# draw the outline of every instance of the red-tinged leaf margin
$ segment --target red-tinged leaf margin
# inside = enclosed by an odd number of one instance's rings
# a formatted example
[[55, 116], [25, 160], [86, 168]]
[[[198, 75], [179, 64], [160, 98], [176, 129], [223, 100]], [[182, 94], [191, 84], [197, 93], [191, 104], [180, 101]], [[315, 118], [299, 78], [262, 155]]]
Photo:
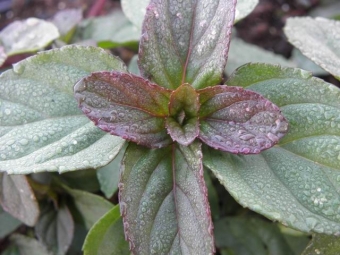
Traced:
[[166, 127], [168, 132], [173, 140], [185, 146], [191, 144], [199, 134], [199, 122], [198, 118], [199, 102], [199, 95], [193, 87], [188, 84], [183, 84], [171, 93], [169, 107], [169, 112], [170, 116], [166, 120]]
[[236, 5], [236, 0], [230, 0], [208, 1], [204, 0], [178, 1], [171, 0], [165, 1], [151, 0], [146, 13], [143, 25], [139, 51], [139, 65], [142, 76], [155, 82], [161, 86], [171, 89], [175, 89], [183, 83], [189, 83], [195, 88], [202, 88], [220, 83], [227, 58]]
[[201, 145], [198, 141], [187, 147], [176, 144], [157, 150], [150, 150], [130, 143], [123, 161], [121, 182], [119, 186], [119, 196], [121, 212], [123, 219], [126, 237], [130, 244], [131, 251], [135, 254], [210, 254], [214, 252], [213, 228], [207, 194], [207, 189], [204, 182], [203, 173]]
[[220, 85], [199, 90], [201, 107], [199, 112], [200, 120], [200, 133], [199, 138], [208, 145], [214, 148], [232, 153], [249, 154], [256, 154], [275, 145], [288, 131], [288, 123], [277, 106], [259, 94], [249, 90], [246, 90], [240, 87], [233, 87], [224, 85]]
[[168, 104], [171, 91], [161, 87], [135, 75], [113, 71], [114, 72], [96, 72], [80, 80], [74, 87], [75, 96], [83, 113], [97, 125], [101, 129], [112, 134], [148, 147], [155, 148], [164, 147], [172, 142], [165, 129], [165, 118], [168, 114]]

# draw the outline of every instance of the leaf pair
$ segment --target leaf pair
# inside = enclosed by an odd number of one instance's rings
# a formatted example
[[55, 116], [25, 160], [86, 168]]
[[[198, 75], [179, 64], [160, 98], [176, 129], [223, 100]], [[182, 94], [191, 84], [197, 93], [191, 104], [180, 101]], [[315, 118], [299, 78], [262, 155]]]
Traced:
[[230, 87], [223, 85], [196, 90], [188, 84], [184, 84], [172, 91], [159, 86], [135, 75], [118, 72], [97, 72], [79, 81], [75, 87], [75, 96], [83, 112], [101, 129], [112, 134], [151, 148], [158, 148], [167, 146], [175, 141], [186, 146], [190, 144], [197, 138], [214, 148], [229, 152], [246, 154], [253, 153], [258, 153], [263, 150], [272, 147], [287, 131], [288, 125], [278, 107], [257, 93], [245, 90], [239, 87]]

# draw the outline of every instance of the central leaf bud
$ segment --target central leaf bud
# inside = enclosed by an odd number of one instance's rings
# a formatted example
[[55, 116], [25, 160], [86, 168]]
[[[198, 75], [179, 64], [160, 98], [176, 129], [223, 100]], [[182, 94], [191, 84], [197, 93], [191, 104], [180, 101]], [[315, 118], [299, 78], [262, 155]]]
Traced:
[[200, 105], [199, 102], [199, 95], [193, 87], [188, 84], [183, 84], [171, 93], [170, 97], [169, 110], [169, 115], [166, 120], [166, 127], [171, 138], [181, 144], [186, 146], [192, 143], [199, 134], [199, 128], [198, 113]]

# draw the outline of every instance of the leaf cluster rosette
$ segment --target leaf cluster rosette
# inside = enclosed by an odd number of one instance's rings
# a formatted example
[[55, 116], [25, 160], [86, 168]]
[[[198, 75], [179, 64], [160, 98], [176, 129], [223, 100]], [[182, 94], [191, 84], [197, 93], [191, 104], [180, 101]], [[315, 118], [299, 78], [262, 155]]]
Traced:
[[114, 135], [135, 143], [128, 146], [123, 159], [121, 181], [119, 185], [121, 213], [123, 217], [124, 229], [132, 251], [137, 254], [195, 254], [210, 254], [214, 252], [211, 216], [203, 175], [202, 154], [200, 141], [215, 149], [236, 154], [256, 154], [275, 145], [288, 129], [288, 123], [277, 106], [259, 94], [239, 87], [220, 85], [227, 58], [236, 4], [236, 0], [220, 1], [187, 0], [183, 1], [170, 0], [166, 1], [151, 0], [144, 19], [139, 51], [139, 66], [141, 77], [120, 71], [110, 71], [96, 72], [80, 80], [74, 87], [75, 97], [83, 113], [101, 129]]

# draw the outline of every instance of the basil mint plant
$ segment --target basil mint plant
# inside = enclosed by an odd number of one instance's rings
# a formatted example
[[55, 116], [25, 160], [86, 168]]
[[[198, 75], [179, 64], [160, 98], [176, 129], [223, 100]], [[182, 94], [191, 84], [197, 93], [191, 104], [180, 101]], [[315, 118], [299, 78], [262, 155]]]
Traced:
[[[128, 72], [124, 62], [99, 48], [72, 45], [39, 53], [14, 65], [13, 69], [4, 72], [0, 77], [0, 170], [7, 173], [0, 173], [0, 204], [16, 218], [30, 226], [36, 226], [36, 234], [46, 247], [59, 247], [58, 254], [66, 254], [73, 237], [74, 223], [71, 215], [75, 206], [85, 223], [85, 228], [90, 230], [83, 247], [86, 255], [101, 252], [119, 254], [214, 254], [215, 246], [224, 251], [225, 229], [231, 229], [228, 222], [235, 225], [246, 220], [237, 218], [213, 219], [221, 225], [214, 230], [203, 171], [211, 171], [238, 203], [274, 221], [303, 232], [340, 235], [340, 172], [340, 118], [339, 89], [301, 69], [258, 63], [250, 63], [238, 68], [223, 82], [237, 0], [212, 1], [202, 0], [150, 0], [143, 24], [138, 56], [140, 76]], [[91, 170], [103, 167], [120, 159], [119, 206], [114, 206], [105, 199], [69, 187], [55, 176], [51, 185], [57, 187], [54, 192], [34, 182], [33, 178], [21, 176], [17, 178], [7, 174], [29, 174], [46, 171], [63, 173], [78, 170]], [[43, 187], [54, 205], [40, 212], [31, 187], [37, 192]], [[69, 226], [67, 231], [62, 228], [56, 230], [58, 238], [45, 238], [44, 231], [54, 216], [53, 226]], [[121, 235], [123, 230], [130, 245], [130, 252]], [[112, 180], [105, 182], [105, 173], [101, 172], [101, 185], [106, 185]], [[68, 193], [68, 199], [57, 199], [57, 194]], [[34, 209], [21, 213], [12, 213], [24, 207]], [[69, 199], [74, 199], [74, 204], [68, 209]], [[23, 238], [13, 236], [18, 244]], [[114, 193], [105, 187], [106, 193]], [[10, 194], [16, 193], [16, 201]]]
[[120, 186], [120, 205], [126, 236], [129, 241], [131, 250], [137, 254], [210, 254], [214, 252], [213, 227], [203, 175], [203, 165], [202, 142], [214, 150], [219, 150], [235, 154], [256, 154], [275, 145], [288, 129], [288, 123], [281, 113], [279, 108], [261, 95], [249, 90], [220, 84], [226, 62], [234, 16], [236, 1], [218, 1], [214, 2], [198, 1], [151, 1], [145, 17], [139, 51], [139, 66], [142, 77], [119, 71], [106, 71], [96, 72], [80, 80], [74, 87], [75, 96], [83, 113], [101, 129], [131, 142], [125, 153], [123, 161]]

